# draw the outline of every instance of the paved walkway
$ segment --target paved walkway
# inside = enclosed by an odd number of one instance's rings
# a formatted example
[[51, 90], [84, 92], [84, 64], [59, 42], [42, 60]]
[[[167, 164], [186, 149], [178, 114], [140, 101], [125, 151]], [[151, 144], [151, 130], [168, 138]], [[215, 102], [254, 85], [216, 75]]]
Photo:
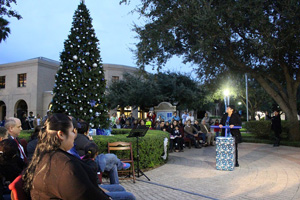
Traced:
[[239, 158], [240, 167], [233, 170], [235, 171], [219, 171], [215, 169], [215, 147], [208, 147], [200, 149], [187, 149], [182, 153], [174, 153], [170, 154], [167, 164], [145, 173], [151, 180], [150, 182], [143, 176], [138, 179], [135, 184], [128, 180], [120, 181], [127, 191], [131, 192], [140, 200], [174, 199], [178, 200], [225, 199], [235, 200], [239, 199], [244, 200], [256, 199], [271, 200], [300, 200], [300, 148], [282, 146], [275, 148], [270, 145], [262, 144], [243, 143], [239, 145]]

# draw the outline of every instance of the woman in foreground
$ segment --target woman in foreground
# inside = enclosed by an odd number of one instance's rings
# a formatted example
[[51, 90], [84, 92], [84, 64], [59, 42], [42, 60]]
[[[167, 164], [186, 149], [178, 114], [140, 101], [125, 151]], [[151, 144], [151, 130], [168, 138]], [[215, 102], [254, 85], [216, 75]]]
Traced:
[[94, 174], [93, 169], [79, 159], [66, 152], [73, 147], [74, 140], [77, 135], [72, 131], [74, 130], [71, 119], [66, 114], [54, 114], [48, 118], [39, 135], [39, 140], [31, 162], [28, 167], [23, 176], [24, 184], [26, 190], [31, 195], [32, 200], [43, 199], [86, 200], [85, 199], [89, 200], [112, 199], [102, 191], [98, 186]]

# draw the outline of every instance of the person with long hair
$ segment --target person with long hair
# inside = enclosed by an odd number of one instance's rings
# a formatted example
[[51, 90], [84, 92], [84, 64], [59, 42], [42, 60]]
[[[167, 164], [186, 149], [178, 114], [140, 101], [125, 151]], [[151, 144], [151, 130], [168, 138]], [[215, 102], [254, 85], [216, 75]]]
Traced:
[[231, 129], [235, 126], [241, 126], [242, 122], [241, 123], [241, 119], [238, 113], [236, 113], [234, 105], [229, 105], [226, 110], [226, 112], [223, 116], [219, 125], [219, 126], [222, 130], [222, 136], [225, 136], [225, 129], [222, 129], [223, 126], [228, 126], [231, 128], [227, 130], [227, 133], [232, 135], [235, 139], [235, 167], [239, 167], [238, 158], [238, 143], [242, 143], [242, 139], [241, 134], [239, 129]]
[[73, 147], [74, 140], [76, 136], [71, 119], [66, 114], [54, 114], [49, 116], [39, 134], [39, 140], [31, 162], [30, 163], [23, 176], [24, 188], [30, 195], [32, 200], [39, 199], [62, 199], [66, 200], [70, 199], [75, 200], [87, 200], [112, 199], [98, 187], [92, 168], [76, 157], [66, 152]]

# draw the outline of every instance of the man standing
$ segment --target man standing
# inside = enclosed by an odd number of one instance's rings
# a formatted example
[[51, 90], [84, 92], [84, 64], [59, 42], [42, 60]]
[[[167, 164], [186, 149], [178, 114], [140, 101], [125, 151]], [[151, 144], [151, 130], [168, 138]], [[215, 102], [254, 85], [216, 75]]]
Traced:
[[281, 122], [279, 111], [280, 110], [275, 110], [274, 113], [275, 117], [274, 115], [271, 119], [272, 120], [271, 129], [274, 131], [275, 137], [274, 147], [278, 147], [280, 144], [280, 135], [282, 131]]
[[6, 128], [9, 135], [8, 139], [14, 140], [17, 143], [19, 151], [19, 155], [22, 160], [26, 163], [27, 163], [27, 159], [23, 146], [22, 146], [18, 137], [19, 136], [22, 129], [21, 121], [17, 118], [12, 117], [8, 118], [7, 117], [5, 124], [5, 128]]
[[34, 128], [33, 123], [33, 122], [35, 118], [35, 116], [34, 116], [32, 111], [29, 112], [28, 120], [30, 128], [31, 129], [33, 129]]
[[179, 121], [181, 119], [179, 118], [181, 117], [177, 116], [177, 112], [176, 111], [173, 113], [172, 120], [173, 121]]
[[187, 111], [184, 111], [184, 114], [182, 114], [182, 124], [185, 124], [186, 120], [187, 116], [188, 118]]
[[192, 125], [194, 124], [195, 120], [195, 119], [191, 112], [189, 112], [189, 117], [188, 115], [186, 119], [187, 121], [190, 120]]

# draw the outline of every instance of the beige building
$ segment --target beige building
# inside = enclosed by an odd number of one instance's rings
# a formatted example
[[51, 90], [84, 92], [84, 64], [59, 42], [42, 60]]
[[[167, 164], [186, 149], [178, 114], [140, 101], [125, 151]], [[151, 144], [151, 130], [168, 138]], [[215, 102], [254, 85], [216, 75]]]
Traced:
[[[51, 105], [51, 101], [53, 96], [52, 92], [55, 80], [55, 75], [59, 66], [59, 62], [42, 57], [41, 57], [19, 62], [4, 64], [0, 65], [0, 120], [2, 121], [5, 116], [10, 117], [16, 115], [18, 118], [24, 111], [27, 115], [31, 110], [35, 115], [38, 114], [44, 116]], [[108, 85], [114, 81], [122, 80], [124, 72], [131, 73], [136, 72], [138, 68], [121, 65], [109, 64], [103, 64], [106, 79]]]

